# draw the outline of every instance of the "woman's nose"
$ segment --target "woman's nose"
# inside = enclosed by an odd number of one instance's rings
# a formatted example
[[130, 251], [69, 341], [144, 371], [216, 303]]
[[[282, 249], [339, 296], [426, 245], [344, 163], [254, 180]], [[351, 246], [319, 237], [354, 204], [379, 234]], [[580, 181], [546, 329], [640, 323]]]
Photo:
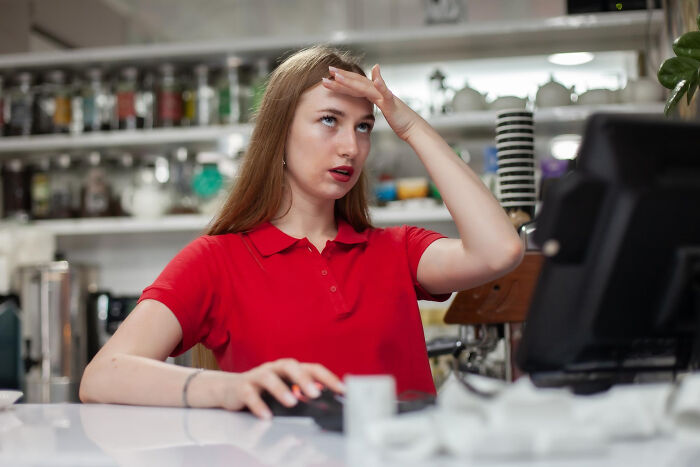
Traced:
[[341, 131], [339, 137], [338, 149], [340, 154], [345, 157], [355, 157], [359, 151], [359, 147], [357, 137], [353, 128]]

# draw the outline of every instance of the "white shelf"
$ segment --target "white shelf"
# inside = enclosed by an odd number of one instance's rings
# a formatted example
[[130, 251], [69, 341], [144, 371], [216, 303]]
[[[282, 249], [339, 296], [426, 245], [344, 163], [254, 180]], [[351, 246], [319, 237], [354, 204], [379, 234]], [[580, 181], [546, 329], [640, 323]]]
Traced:
[[[600, 112], [609, 113], [621, 113], [652, 114], [663, 115], [664, 102], [657, 103], [633, 104], [614, 104], [595, 106], [574, 105], [548, 108], [536, 109], [534, 115], [536, 128], [551, 128], [561, 124], [582, 123], [592, 114]], [[429, 124], [439, 131], [443, 132], [469, 130], [494, 130], [498, 111], [481, 111], [454, 113], [446, 115], [427, 118]], [[373, 131], [384, 132], [392, 131], [385, 120], [379, 117]]]
[[[32, 224], [46, 229], [60, 237], [91, 235], [107, 235], [137, 233], [188, 232], [202, 232], [210, 221], [211, 217], [200, 215], [176, 215], [153, 219], [142, 219], [126, 217], [33, 221]], [[386, 208], [371, 208], [370, 213], [373, 223], [379, 226], [444, 222], [453, 222], [446, 207], [439, 207], [410, 210]]]
[[463, 23], [391, 30], [339, 31], [329, 35], [305, 36], [291, 38], [284, 36], [275, 37], [243, 38], [193, 43], [176, 43], [72, 50], [68, 51], [5, 55], [0, 57], [0, 70], [40, 70], [54, 67], [69, 68], [81, 68], [88, 65], [115, 66], [133, 64], [149, 66], [158, 61], [169, 61], [177, 63], [209, 62], [221, 64], [227, 56], [236, 56], [248, 61], [260, 57], [277, 58], [281, 55], [313, 44], [323, 43], [359, 51], [365, 55], [367, 61], [396, 62], [445, 60], [451, 58], [468, 58], [538, 54], [569, 50], [636, 50], [642, 47], [648, 35], [660, 35], [663, 23], [663, 13], [657, 9], [650, 17], [646, 11], [616, 12], [565, 16], [517, 21], [498, 21], [479, 23]]
[[58, 135], [43, 135], [0, 137], [0, 154], [15, 153], [33, 153], [49, 151], [118, 147], [133, 148], [146, 148], [154, 146], [168, 146], [184, 144], [190, 145], [200, 143], [210, 145], [224, 138], [237, 134], [247, 141], [253, 126], [249, 124], [241, 125], [200, 127], [163, 128], [144, 130], [117, 130], [109, 132], [103, 132], [85, 133], [77, 135], [64, 134]]

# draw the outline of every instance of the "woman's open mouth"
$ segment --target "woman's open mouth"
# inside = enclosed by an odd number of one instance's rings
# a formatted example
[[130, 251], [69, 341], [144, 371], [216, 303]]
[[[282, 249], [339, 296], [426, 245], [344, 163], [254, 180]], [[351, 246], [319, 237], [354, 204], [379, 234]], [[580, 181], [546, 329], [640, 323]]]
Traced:
[[341, 166], [332, 169], [329, 171], [332, 177], [336, 180], [342, 182], [346, 182], [350, 180], [354, 171], [352, 167], [346, 166]]

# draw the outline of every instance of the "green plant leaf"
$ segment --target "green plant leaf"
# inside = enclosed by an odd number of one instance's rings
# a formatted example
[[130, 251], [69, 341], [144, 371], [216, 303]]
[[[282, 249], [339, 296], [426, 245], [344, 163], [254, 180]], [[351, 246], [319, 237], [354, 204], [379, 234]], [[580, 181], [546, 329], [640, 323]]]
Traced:
[[700, 60], [700, 31], [696, 31], [690, 32], [684, 34], [675, 40], [673, 44], [673, 49], [677, 56], [689, 57]]
[[690, 80], [700, 67], [700, 61], [689, 57], [673, 57], [666, 60], [661, 66], [657, 74], [659, 82], [665, 87], [669, 89], [674, 89], [680, 80]]
[[699, 73], [695, 74], [693, 79], [689, 82], [689, 86], [686, 96], [687, 94], [687, 104], [690, 105], [691, 101], [700, 81], [700, 71], [699, 69]]
[[677, 104], [683, 96], [684, 93], [687, 92], [689, 85], [689, 80], [680, 80], [674, 88], [667, 100], [664, 110], [664, 113], [667, 117], [671, 111]]

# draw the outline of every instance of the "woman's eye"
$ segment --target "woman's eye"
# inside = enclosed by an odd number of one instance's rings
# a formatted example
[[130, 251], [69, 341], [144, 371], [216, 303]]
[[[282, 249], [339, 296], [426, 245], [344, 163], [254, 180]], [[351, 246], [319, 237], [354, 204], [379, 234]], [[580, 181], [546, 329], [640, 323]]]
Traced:
[[331, 127], [335, 126], [336, 120], [336, 118], [332, 116], [323, 116], [320, 121], [325, 125]]
[[371, 125], [368, 123], [360, 123], [358, 126], [358, 130], [361, 132], [365, 133], [369, 133], [372, 129], [372, 125]]

